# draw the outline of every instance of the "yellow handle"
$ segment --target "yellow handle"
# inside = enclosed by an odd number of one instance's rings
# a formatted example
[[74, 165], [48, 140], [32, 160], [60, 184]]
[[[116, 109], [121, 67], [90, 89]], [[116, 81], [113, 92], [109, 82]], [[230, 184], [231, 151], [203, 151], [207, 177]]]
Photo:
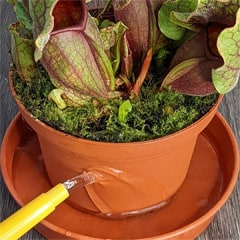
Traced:
[[66, 199], [69, 195], [68, 191], [63, 184], [58, 184], [47, 192], [42, 194], [30, 202], [22, 208], [8, 218], [0, 224], [0, 240], [15, 240], [19, 238], [50, 214], [54, 211], [56, 206], [57, 206]]

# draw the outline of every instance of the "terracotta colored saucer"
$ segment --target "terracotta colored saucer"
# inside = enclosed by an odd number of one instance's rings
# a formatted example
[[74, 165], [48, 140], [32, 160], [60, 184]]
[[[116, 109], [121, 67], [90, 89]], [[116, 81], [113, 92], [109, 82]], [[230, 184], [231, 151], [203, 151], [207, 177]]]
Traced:
[[[50, 239], [166, 239], [192, 239], [199, 235], [208, 225], [211, 221], [215, 214], [226, 201], [231, 193], [237, 180], [239, 164], [238, 159], [238, 149], [236, 141], [231, 130], [225, 120], [218, 113], [211, 123], [198, 138], [197, 144], [187, 177], [184, 183], [169, 205], [157, 211], [140, 216], [121, 220], [107, 219], [100, 218], [80, 211], [72, 207], [66, 202], [60, 205], [52, 214], [36, 227], [44, 236]], [[1, 162], [3, 177], [10, 192], [19, 204], [23, 205], [41, 193], [46, 191], [51, 187], [46, 174], [42, 157], [37, 138], [34, 132], [23, 122], [19, 113], [9, 126], [2, 145], [1, 158]]]

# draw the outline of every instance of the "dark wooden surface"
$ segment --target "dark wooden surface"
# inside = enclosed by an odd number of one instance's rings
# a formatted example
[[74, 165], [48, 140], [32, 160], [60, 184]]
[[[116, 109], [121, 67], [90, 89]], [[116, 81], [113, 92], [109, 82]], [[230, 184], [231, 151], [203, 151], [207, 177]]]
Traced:
[[[1, 47], [0, 56], [0, 143], [10, 122], [17, 112], [17, 109], [9, 91], [7, 79], [8, 75], [9, 58], [8, 51], [10, 44], [9, 34], [7, 30], [8, 24], [14, 20], [14, 15], [10, 6], [6, 2], [5, 0], [0, 0], [0, 49]], [[205, 232], [200, 235], [197, 239], [200, 240], [235, 240], [240, 239], [240, 183], [238, 183], [235, 188], [231, 196], [225, 205], [221, 209]], [[232, 128], [238, 141], [239, 147], [240, 145], [240, 83], [234, 90], [225, 96], [219, 110]], [[19, 208], [9, 193], [0, 174], [0, 221], [6, 218]], [[32, 230], [21, 238], [25, 240], [45, 239], [34, 230]]]

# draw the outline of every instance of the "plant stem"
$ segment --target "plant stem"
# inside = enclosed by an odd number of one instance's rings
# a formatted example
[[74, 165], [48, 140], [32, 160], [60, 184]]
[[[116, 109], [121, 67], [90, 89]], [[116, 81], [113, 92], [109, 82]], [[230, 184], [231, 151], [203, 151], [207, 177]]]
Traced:
[[138, 96], [142, 85], [147, 75], [151, 62], [153, 53], [152, 54], [152, 49], [153, 48], [149, 49], [145, 58], [142, 66], [141, 69], [140, 73], [133, 87], [132, 92], [137, 96]]

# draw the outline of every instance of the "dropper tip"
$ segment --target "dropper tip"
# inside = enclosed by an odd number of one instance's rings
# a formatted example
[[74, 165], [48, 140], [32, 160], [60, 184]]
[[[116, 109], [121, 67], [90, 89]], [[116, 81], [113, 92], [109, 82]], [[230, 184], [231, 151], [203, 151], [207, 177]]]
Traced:
[[83, 173], [68, 180], [63, 183], [63, 184], [66, 188], [68, 190], [73, 189], [75, 187], [84, 187], [84, 186], [92, 183], [95, 182], [94, 176], [91, 173], [87, 172], [83, 172]]

